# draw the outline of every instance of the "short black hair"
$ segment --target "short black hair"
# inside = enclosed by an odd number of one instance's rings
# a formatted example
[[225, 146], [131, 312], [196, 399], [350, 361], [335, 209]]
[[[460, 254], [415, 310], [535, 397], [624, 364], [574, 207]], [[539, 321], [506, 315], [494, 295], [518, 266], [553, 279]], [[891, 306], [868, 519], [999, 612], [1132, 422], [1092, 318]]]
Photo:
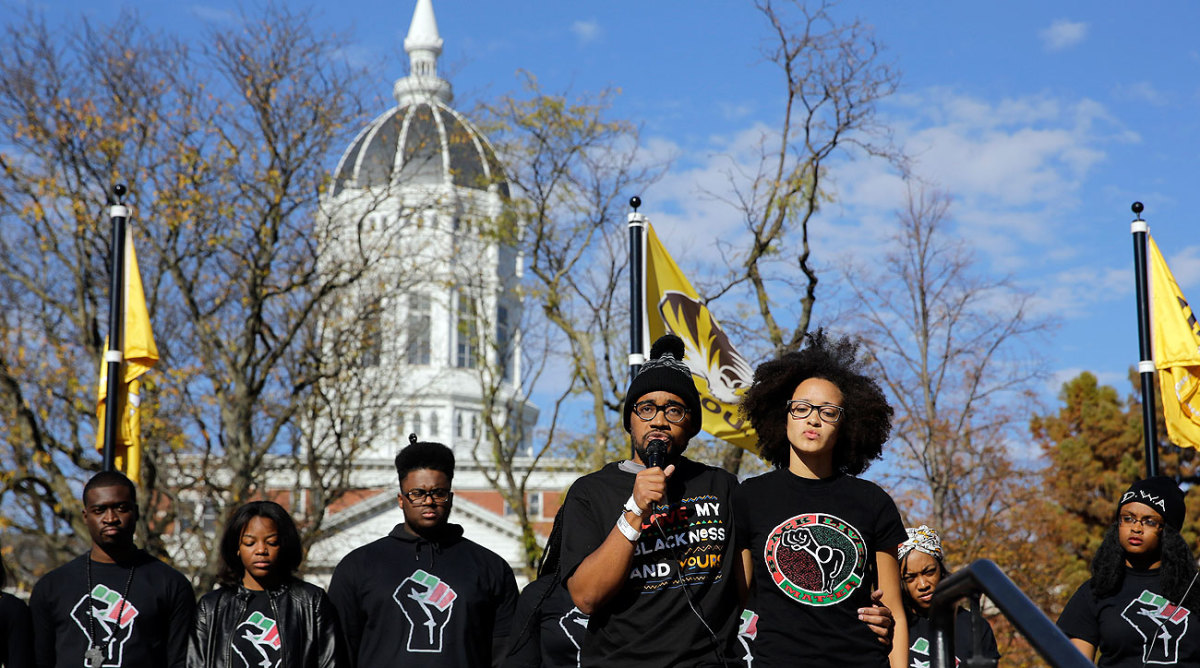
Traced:
[[137, 491], [136, 486], [128, 477], [121, 473], [116, 471], [103, 471], [96, 474], [88, 480], [83, 489], [81, 499], [86, 506], [86, 497], [91, 490], [104, 487], [119, 486], [124, 486], [129, 490], [134, 503], [136, 504], [137, 500]]
[[854, 475], [864, 472], [872, 461], [879, 458], [890, 433], [893, 410], [878, 383], [861, 371], [863, 364], [858, 358], [859, 343], [849, 338], [829, 338], [822, 329], [808, 335], [806, 346], [798, 352], [789, 352], [762, 364], [755, 371], [752, 384], [743, 397], [740, 410], [757, 433], [760, 455], [778, 469], [788, 466], [790, 449], [787, 433], [788, 414], [785, 407], [798, 385], [810, 378], [819, 378], [835, 384], [843, 396], [843, 413], [835, 446], [833, 462], [835, 469]]
[[259, 517], [269, 519], [275, 524], [279, 541], [279, 553], [277, 565], [287, 580], [298, 569], [302, 559], [302, 548], [298, 530], [290, 514], [280, 504], [270, 501], [254, 501], [243, 505], [236, 510], [227, 524], [220, 542], [221, 566], [217, 581], [228, 587], [236, 587], [241, 584], [244, 573], [244, 566], [239, 555], [239, 549], [243, 532], [252, 518]]
[[444, 473], [450, 481], [454, 480], [455, 458], [453, 451], [443, 443], [417, 441], [416, 434], [410, 434], [409, 445], [400, 450], [395, 459], [395, 465], [400, 483], [412, 470], [429, 469]]

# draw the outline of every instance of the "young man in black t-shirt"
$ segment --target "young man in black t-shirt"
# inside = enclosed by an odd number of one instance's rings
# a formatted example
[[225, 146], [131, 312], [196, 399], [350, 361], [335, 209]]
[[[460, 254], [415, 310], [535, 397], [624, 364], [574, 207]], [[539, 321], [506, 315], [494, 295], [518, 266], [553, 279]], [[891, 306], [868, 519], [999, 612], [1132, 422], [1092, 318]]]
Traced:
[[35, 586], [30, 601], [37, 668], [185, 668], [186, 644], [194, 607], [194, 594], [185, 576], [136, 547], [133, 540], [138, 513], [134, 483], [118, 472], [101, 472], [83, 487], [84, 517], [93, 545], [89, 552], [44, 576]]

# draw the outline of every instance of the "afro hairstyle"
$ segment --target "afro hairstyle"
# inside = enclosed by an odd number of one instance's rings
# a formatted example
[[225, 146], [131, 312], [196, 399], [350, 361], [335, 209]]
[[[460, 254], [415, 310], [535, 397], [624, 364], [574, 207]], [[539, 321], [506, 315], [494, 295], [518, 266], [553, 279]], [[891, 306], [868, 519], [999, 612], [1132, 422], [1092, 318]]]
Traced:
[[877, 382], [861, 372], [862, 362], [858, 359], [859, 343], [848, 338], [829, 338], [822, 329], [808, 335], [806, 347], [797, 352], [789, 352], [762, 364], [755, 371], [752, 384], [743, 397], [741, 411], [757, 433], [760, 455], [777, 468], [788, 467], [791, 448], [787, 433], [788, 417], [786, 406], [798, 385], [810, 378], [819, 378], [835, 384], [843, 396], [843, 416], [840, 422], [833, 460], [834, 468], [855, 476], [865, 471], [872, 461], [879, 458], [890, 433], [893, 410]]
[[412, 470], [429, 469], [444, 473], [450, 481], [454, 480], [455, 458], [453, 451], [445, 445], [437, 442], [419, 442], [415, 433], [409, 435], [409, 445], [400, 450], [395, 459], [395, 466], [400, 483]]

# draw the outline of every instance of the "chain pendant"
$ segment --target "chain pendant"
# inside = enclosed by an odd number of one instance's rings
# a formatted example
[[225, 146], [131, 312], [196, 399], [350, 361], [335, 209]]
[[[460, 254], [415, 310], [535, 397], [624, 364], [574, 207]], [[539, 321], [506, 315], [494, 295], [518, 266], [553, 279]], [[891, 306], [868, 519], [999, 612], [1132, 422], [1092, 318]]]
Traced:
[[104, 651], [101, 647], [92, 646], [85, 652], [84, 657], [86, 665], [90, 668], [101, 668], [104, 661]]

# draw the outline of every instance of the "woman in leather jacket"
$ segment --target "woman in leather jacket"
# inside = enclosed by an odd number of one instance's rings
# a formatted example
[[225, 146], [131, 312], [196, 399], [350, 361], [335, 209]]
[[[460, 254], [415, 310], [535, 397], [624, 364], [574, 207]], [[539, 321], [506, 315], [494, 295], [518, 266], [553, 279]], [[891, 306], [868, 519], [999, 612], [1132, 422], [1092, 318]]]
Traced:
[[188, 648], [187, 668], [334, 668], [350, 665], [339, 642], [335, 609], [321, 588], [298, 579], [293, 574], [301, 562], [301, 544], [295, 524], [285, 509], [271, 501], [255, 501], [238, 508], [228, 523], [220, 543], [222, 566], [219, 576], [220, 588], [202, 597], [199, 602]]

